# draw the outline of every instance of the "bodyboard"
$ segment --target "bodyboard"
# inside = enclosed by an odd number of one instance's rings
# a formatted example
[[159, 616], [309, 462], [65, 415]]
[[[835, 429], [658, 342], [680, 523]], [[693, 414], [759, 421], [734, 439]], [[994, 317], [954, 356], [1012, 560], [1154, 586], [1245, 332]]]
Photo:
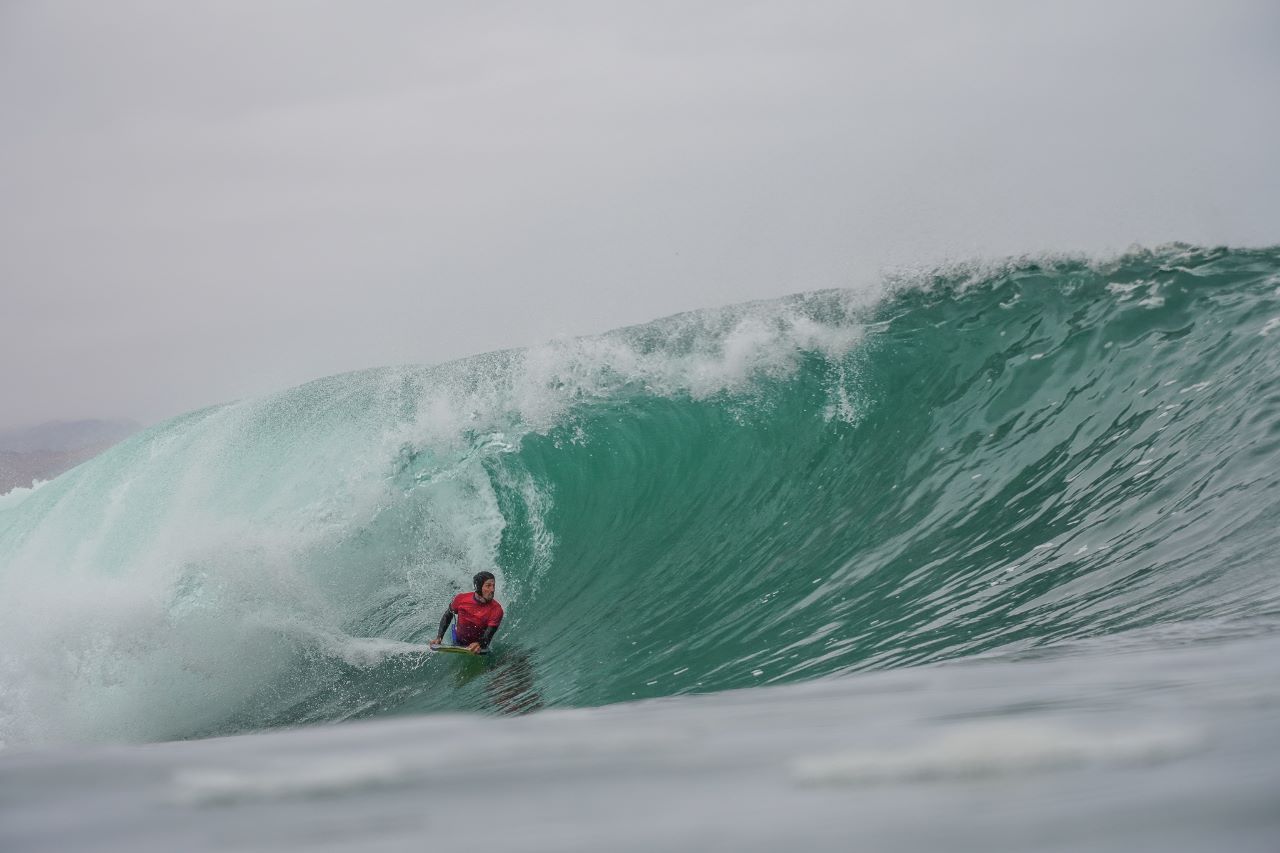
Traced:
[[475, 657], [476, 656], [483, 656], [487, 654], [488, 650], [482, 650], [477, 653], [470, 652], [466, 647], [446, 645], [442, 644], [437, 646], [433, 645], [430, 647], [433, 652], [437, 652], [464, 655]]

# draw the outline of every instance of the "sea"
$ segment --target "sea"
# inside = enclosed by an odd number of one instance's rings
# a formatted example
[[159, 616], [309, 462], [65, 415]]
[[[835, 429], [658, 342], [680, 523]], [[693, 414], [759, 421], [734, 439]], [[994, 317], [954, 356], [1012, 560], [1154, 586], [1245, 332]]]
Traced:
[[[621, 851], [1280, 851], [1280, 250], [1169, 245], [1108, 256], [1029, 256], [891, 274], [868, 287], [819, 291], [683, 314], [632, 327], [434, 365], [369, 369], [186, 414], [149, 428], [54, 480], [0, 501], [0, 851], [410, 850]], [[428, 647], [447, 603], [481, 568], [495, 572], [506, 619], [487, 658], [433, 654]]]

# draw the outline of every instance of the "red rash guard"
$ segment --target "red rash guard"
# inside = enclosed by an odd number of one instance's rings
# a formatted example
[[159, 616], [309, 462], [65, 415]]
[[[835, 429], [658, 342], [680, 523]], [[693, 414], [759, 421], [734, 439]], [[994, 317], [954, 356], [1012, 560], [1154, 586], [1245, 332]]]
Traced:
[[483, 642], [486, 627], [497, 629], [504, 616], [503, 609], [496, 599], [485, 603], [480, 603], [473, 592], [464, 592], [455, 596], [449, 607], [449, 611], [457, 616], [457, 624], [455, 630], [456, 642], [460, 645], [468, 645], [474, 642]]

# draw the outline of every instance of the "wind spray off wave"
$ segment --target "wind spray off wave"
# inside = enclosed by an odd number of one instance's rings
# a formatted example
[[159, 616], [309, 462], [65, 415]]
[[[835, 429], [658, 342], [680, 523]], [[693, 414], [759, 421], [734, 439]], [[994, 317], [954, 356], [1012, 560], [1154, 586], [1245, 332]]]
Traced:
[[[10, 743], [111, 739], [158, 740], [393, 712], [589, 705], [807, 679], [867, 668], [888, 668], [1193, 620], [1270, 625], [1280, 605], [1275, 559], [1280, 527], [1280, 364], [1274, 331], [1280, 312], [1280, 252], [1170, 248], [1107, 261], [1041, 260], [926, 275], [874, 295], [835, 290], [675, 317], [597, 337], [486, 355], [438, 367], [380, 369], [325, 379], [264, 399], [199, 411], [159, 426], [49, 484], [0, 515], [0, 737]], [[478, 568], [494, 568], [508, 615], [492, 670], [461, 681], [420, 654], [447, 600]]]

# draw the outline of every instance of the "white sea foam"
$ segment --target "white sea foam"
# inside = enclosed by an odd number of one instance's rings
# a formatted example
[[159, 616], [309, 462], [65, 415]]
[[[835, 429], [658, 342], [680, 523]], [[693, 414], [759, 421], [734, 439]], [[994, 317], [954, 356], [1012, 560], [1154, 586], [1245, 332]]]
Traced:
[[[108, 452], [58, 480], [59, 495], [36, 515], [14, 518], [0, 557], [0, 738], [11, 743], [174, 738], [214, 726], [262, 691], [278, 691], [301, 655], [316, 653], [363, 665], [386, 650], [327, 642], [389, 588], [411, 586], [445, 595], [454, 579], [492, 563], [503, 525], [480, 461], [462, 459], [447, 475], [419, 483], [390, 483], [397, 454], [386, 451], [376, 424], [386, 414], [359, 404], [372, 383], [358, 377], [339, 381], [326, 396], [304, 389], [174, 422], [118, 453]], [[364, 551], [351, 537], [378, 524], [421, 527], [423, 535], [393, 556]]]
[[245, 800], [300, 798], [328, 795], [384, 786], [403, 781], [406, 777], [407, 768], [391, 756], [381, 755], [368, 757], [347, 755], [312, 759], [297, 759], [272, 766], [255, 766], [242, 770], [218, 768], [180, 770], [174, 776], [174, 800], [179, 803], [202, 804], [225, 804]]
[[866, 784], [987, 777], [1045, 771], [1083, 765], [1163, 761], [1183, 755], [1196, 746], [1197, 739], [1191, 730], [1167, 727], [1105, 732], [1094, 732], [1045, 724], [987, 723], [956, 727], [923, 742], [906, 745], [898, 749], [850, 750], [798, 758], [791, 764], [792, 779], [803, 785]]
[[31, 487], [14, 487], [10, 491], [0, 494], [0, 511], [16, 507], [22, 503], [35, 492], [49, 481], [35, 480]]
[[366, 668], [376, 666], [391, 658], [407, 655], [423, 656], [431, 652], [430, 644], [413, 643], [374, 637], [327, 637], [323, 643], [335, 657], [339, 657], [350, 665]]

